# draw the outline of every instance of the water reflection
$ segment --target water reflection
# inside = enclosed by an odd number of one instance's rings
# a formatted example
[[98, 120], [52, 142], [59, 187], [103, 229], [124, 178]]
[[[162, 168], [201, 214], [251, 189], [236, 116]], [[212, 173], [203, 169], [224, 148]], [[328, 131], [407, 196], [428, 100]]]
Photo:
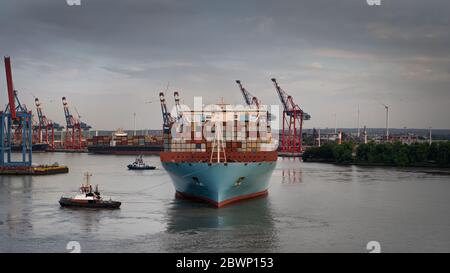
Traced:
[[108, 213], [108, 211], [103, 211], [99, 209], [72, 208], [62, 208], [61, 206], [60, 211], [64, 213], [61, 215], [69, 214], [64, 217], [70, 220], [71, 224], [76, 224], [72, 226], [79, 228], [82, 233], [90, 233], [99, 231], [100, 223], [101, 219], [103, 218], [105, 213]]
[[33, 227], [31, 220], [31, 214], [33, 203], [32, 195], [33, 181], [31, 176], [11, 177], [13, 176], [0, 176], [0, 229], [7, 229], [3, 233], [9, 236], [14, 236], [14, 234], [30, 231]]
[[296, 157], [283, 157], [279, 159], [282, 163], [281, 176], [281, 182], [287, 184], [292, 184], [301, 183], [302, 181], [302, 171], [300, 167], [300, 165], [301, 159]]
[[302, 173], [303, 172], [299, 169], [283, 169], [282, 172], [282, 183], [290, 184], [301, 183]]
[[179, 249], [179, 245], [189, 246], [193, 248], [189, 251], [196, 251], [205, 250], [205, 245], [211, 247], [210, 251], [226, 251], [228, 248], [236, 250], [236, 246], [243, 251], [273, 251], [277, 247], [278, 241], [277, 230], [275, 229], [273, 215], [269, 196], [255, 199], [244, 201], [218, 209], [213, 208], [201, 203], [197, 203], [175, 199], [167, 210], [166, 232], [170, 234], [166, 240], [163, 240], [162, 245], [167, 251], [187, 251], [187, 248]]

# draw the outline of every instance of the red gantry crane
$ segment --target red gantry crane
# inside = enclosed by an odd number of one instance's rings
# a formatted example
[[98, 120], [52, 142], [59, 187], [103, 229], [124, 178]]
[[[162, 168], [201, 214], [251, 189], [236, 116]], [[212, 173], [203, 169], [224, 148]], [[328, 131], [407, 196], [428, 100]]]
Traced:
[[43, 113], [42, 108], [42, 104], [37, 97], [35, 98], [35, 102], [38, 119], [37, 125], [35, 127], [35, 138], [37, 143], [44, 143], [48, 144], [50, 149], [55, 149], [55, 142], [54, 131], [62, 129], [62, 128], [59, 124], [52, 121], [48, 119]]
[[281, 102], [283, 106], [283, 120], [281, 141], [281, 145], [280, 150], [285, 153], [302, 153], [302, 129], [304, 120], [310, 120], [311, 116], [303, 111], [293, 100], [292, 96], [286, 93], [278, 84], [275, 78], [272, 78], [272, 82], [274, 83], [275, 87]]
[[66, 132], [64, 141], [63, 145], [65, 149], [70, 149], [79, 150], [83, 148], [82, 135], [82, 130], [88, 130], [92, 127], [85, 123], [81, 122], [79, 118], [75, 118], [70, 112], [68, 104], [66, 97], [62, 97], [62, 100], [64, 111], [66, 122]]

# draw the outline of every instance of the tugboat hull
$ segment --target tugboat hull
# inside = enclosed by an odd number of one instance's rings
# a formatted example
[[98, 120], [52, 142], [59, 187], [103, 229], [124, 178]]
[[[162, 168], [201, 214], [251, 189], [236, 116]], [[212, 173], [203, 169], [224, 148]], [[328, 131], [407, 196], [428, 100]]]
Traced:
[[121, 206], [121, 202], [117, 201], [91, 200], [75, 200], [70, 198], [66, 198], [62, 197], [59, 201], [60, 205], [63, 207], [72, 207], [93, 208], [107, 208], [116, 209], [120, 207]]

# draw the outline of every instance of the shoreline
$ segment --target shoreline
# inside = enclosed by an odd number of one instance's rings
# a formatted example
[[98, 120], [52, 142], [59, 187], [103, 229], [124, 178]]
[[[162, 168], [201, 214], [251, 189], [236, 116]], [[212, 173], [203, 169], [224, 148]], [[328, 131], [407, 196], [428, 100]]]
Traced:
[[308, 163], [322, 163], [339, 165], [344, 166], [350, 166], [373, 167], [381, 167], [402, 168], [436, 168], [441, 169], [450, 170], [450, 165], [429, 164], [410, 164], [402, 166], [398, 165], [393, 165], [381, 163], [356, 162], [346, 163], [339, 163], [335, 161], [331, 160], [321, 159], [309, 159], [306, 161], [303, 160], [303, 162]]

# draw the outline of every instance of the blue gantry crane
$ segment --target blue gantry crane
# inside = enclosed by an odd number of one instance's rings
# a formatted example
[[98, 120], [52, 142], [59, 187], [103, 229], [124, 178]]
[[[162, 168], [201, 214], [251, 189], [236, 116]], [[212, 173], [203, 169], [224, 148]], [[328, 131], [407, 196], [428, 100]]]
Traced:
[[[28, 111], [24, 105], [22, 105], [18, 97], [16, 89], [14, 90], [10, 57], [6, 56], [4, 59], [7, 85], [8, 99], [8, 104], [5, 110], [0, 112], [0, 167], [12, 167], [31, 166], [32, 162], [32, 115], [31, 111]], [[21, 160], [14, 161], [11, 154], [12, 150], [13, 142], [12, 136], [14, 128], [16, 133], [21, 136], [21, 154], [22, 152]]]
[[169, 134], [170, 132], [171, 127], [175, 120], [171, 115], [169, 111], [167, 110], [167, 106], [165, 100], [164, 92], [160, 92], [159, 94], [161, 106], [161, 108], [163, 119], [163, 133], [165, 134]]

